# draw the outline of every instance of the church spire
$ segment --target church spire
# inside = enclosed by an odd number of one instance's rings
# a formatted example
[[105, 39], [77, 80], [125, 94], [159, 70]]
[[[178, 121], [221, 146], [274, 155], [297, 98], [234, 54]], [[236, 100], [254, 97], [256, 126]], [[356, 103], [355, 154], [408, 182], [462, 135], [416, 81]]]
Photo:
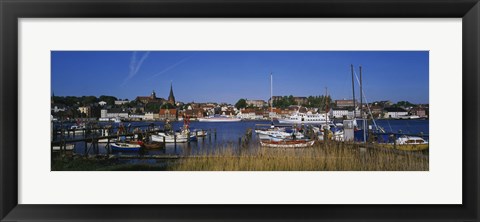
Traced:
[[169, 92], [168, 102], [173, 105], [175, 105], [175, 99], [173, 91], [173, 85], [171, 81], [170, 94]]

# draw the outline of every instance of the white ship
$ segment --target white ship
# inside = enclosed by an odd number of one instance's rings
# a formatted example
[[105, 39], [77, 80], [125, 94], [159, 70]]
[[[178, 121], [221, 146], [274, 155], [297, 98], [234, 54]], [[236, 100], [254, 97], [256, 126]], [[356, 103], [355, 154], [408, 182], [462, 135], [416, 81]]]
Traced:
[[326, 114], [322, 114], [316, 113], [318, 114], [313, 114], [310, 112], [305, 113], [301, 113], [297, 111], [297, 112], [290, 116], [290, 117], [283, 119], [279, 119], [279, 123], [301, 124], [327, 124], [331, 122]]
[[237, 122], [241, 121], [241, 119], [233, 117], [219, 116], [209, 116], [211, 117], [201, 118], [197, 119], [201, 122]]

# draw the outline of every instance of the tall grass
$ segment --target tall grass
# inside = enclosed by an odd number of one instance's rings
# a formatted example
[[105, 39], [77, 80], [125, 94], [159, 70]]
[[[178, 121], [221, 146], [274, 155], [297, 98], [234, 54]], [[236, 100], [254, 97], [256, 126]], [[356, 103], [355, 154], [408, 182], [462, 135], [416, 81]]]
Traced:
[[358, 145], [342, 143], [331, 142], [328, 144], [317, 144], [310, 148], [284, 149], [263, 147], [254, 150], [242, 149], [236, 149], [232, 147], [219, 148], [212, 153], [203, 153], [196, 155], [183, 158], [170, 165], [166, 170], [189, 171], [425, 171], [429, 169], [429, 163], [428, 156], [405, 152], [401, 153], [385, 150], [360, 148]]

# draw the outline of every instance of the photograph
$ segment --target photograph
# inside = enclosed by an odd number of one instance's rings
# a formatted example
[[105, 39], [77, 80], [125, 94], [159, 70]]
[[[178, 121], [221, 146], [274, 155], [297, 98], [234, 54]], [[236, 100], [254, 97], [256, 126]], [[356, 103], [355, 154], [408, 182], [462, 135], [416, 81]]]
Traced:
[[[429, 171], [429, 51], [169, 51], [51, 51], [51, 114], [50, 118], [51, 144], [51, 171]], [[451, 121], [457, 121], [452, 113]]]

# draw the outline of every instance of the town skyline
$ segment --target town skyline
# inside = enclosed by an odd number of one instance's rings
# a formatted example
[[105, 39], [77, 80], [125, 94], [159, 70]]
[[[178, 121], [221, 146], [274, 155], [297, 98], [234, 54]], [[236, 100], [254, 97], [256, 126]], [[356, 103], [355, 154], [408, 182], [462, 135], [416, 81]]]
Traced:
[[[393, 102], [408, 101], [417, 104], [428, 104], [428, 70], [428, 51], [398, 51], [394, 52], [380, 51], [345, 52], [337, 51], [268, 51], [257, 52], [245, 51], [202, 51], [198, 52], [176, 51], [135, 52], [131, 51], [84, 52], [74, 51], [52, 51], [52, 93], [56, 96], [95, 96], [108, 95], [123, 99], [133, 100], [138, 96], [148, 96], [153, 90], [161, 98], [167, 98], [172, 84], [177, 101], [203, 103], [211, 102], [233, 104], [240, 99], [269, 101], [270, 97], [270, 73], [273, 73], [273, 96], [289, 96], [304, 97], [325, 95], [325, 87], [328, 87], [328, 94], [333, 100], [352, 99], [351, 76], [350, 64], [353, 64], [355, 73], [358, 78], [360, 64], [352, 61], [361, 61], [364, 89], [368, 102], [389, 100]], [[357, 79], [355, 85], [356, 100], [360, 100]]]

